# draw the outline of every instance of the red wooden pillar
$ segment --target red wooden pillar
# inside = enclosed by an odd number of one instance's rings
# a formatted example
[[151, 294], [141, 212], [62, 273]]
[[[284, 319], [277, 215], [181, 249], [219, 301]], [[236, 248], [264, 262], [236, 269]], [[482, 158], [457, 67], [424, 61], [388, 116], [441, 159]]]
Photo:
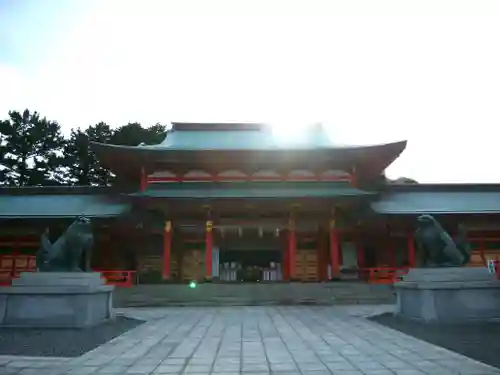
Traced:
[[321, 226], [317, 234], [318, 238], [318, 273], [319, 281], [328, 281], [327, 265], [328, 267], [327, 244], [327, 238], [326, 233]]
[[357, 263], [359, 268], [364, 268], [365, 266], [365, 259], [364, 248], [360, 241], [356, 241], [356, 245]]
[[287, 247], [283, 246], [285, 248], [283, 252], [283, 262], [282, 267], [283, 279], [284, 281], [288, 281], [290, 280], [290, 276], [289, 272], [290, 268], [289, 263], [289, 253], [288, 242], [288, 238], [287, 236], [286, 246]]
[[357, 264], [360, 271], [358, 275], [358, 276], [362, 280], [364, 275], [365, 261], [364, 247], [360, 241], [356, 241], [356, 246]]
[[[21, 253], [20, 251], [20, 247], [21, 247], [19, 238], [16, 237], [14, 241], [12, 253], [12, 263], [11, 276], [12, 278], [16, 277], [17, 271], [17, 267], [16, 263]], [[27, 262], [29, 262], [28, 259]]]
[[396, 244], [393, 239], [391, 244], [390, 253], [391, 251], [390, 267], [396, 268], [397, 266], [397, 248]]
[[206, 222], [205, 239], [205, 260], [206, 278], [211, 280], [212, 276], [212, 262], [213, 254], [212, 256], [213, 244], [213, 222], [209, 220], [209, 221]]
[[351, 171], [351, 184], [353, 187], [357, 187], [358, 185], [356, 169], [356, 167], [353, 167]]
[[293, 218], [289, 219], [288, 234], [288, 263], [289, 269], [288, 271], [289, 279], [293, 280], [295, 278], [296, 254], [296, 232], [295, 223]]
[[147, 175], [144, 167], [141, 168], [140, 185], [140, 191], [145, 191], [147, 187], [148, 183], [147, 179]]
[[171, 221], [166, 221], [165, 224], [164, 231], [163, 254], [163, 259], [162, 276], [164, 280], [170, 279], [171, 273], [171, 254], [172, 232], [172, 226]]
[[335, 220], [330, 220], [330, 256], [332, 272], [332, 278], [338, 278], [340, 269], [340, 263], [339, 244], [338, 231], [335, 226]]
[[481, 238], [480, 241], [479, 245], [480, 255], [485, 267], [489, 266], [488, 265], [487, 258], [486, 260], [485, 253], [485, 242], [483, 238]]
[[409, 233], [408, 236], [408, 264], [410, 268], [414, 268], [415, 266], [416, 261], [415, 256], [415, 246], [413, 233]]

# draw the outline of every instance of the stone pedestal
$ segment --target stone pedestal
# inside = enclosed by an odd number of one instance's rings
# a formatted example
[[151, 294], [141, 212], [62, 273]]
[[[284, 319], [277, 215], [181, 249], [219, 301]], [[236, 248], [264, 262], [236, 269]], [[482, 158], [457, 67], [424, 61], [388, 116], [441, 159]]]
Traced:
[[462, 323], [484, 321], [500, 319], [500, 281], [486, 268], [452, 267], [454, 268], [431, 268], [411, 269], [402, 281], [395, 283], [395, 289], [397, 293], [397, 302], [396, 315], [407, 318], [432, 323]]
[[113, 318], [112, 301], [112, 292], [114, 287], [105, 284], [99, 273], [69, 273], [47, 272], [40, 273], [30, 272], [24, 272], [19, 279], [14, 279], [11, 287], [0, 288], [0, 326], [43, 328], [83, 328], [92, 326]]

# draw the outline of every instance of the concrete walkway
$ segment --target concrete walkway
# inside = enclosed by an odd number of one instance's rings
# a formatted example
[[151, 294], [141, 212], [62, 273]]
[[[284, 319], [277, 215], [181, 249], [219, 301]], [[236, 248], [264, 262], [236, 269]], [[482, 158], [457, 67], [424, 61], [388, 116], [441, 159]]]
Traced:
[[129, 316], [148, 320], [145, 324], [80, 357], [72, 359], [46, 359], [0, 356], [0, 374], [38, 374], [42, 375], [65, 374], [156, 374], [225, 375], [242, 374], [321, 375], [325, 374], [360, 375], [441, 375], [456, 374], [473, 375], [500, 374], [499, 370], [446, 350], [418, 340], [363, 319], [368, 315], [387, 311], [391, 306], [342, 306], [338, 307], [253, 307], [126, 309], [119, 311]]

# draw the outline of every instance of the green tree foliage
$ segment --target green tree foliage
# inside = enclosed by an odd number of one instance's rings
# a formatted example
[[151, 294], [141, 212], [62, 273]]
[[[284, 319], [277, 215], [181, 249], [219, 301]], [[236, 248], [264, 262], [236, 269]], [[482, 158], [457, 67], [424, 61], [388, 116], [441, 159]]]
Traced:
[[102, 122], [84, 129], [80, 128], [73, 129], [67, 139], [63, 137], [58, 123], [40, 117], [39, 113], [26, 110], [22, 113], [15, 111], [10, 111], [8, 119], [0, 122], [0, 185], [9, 186], [36, 186], [65, 184], [74, 185], [110, 186], [115, 180], [113, 174], [101, 165], [90, 149], [90, 142], [110, 143], [119, 145], [134, 146], [141, 144], [157, 144], [164, 140], [166, 127], [159, 124], [149, 127], [144, 127], [137, 123], [130, 123], [115, 129]]
[[119, 145], [136, 146], [141, 143], [150, 144], [156, 144], [161, 142], [164, 138], [165, 126], [158, 124], [148, 128], [143, 127], [137, 123], [130, 123], [113, 130], [106, 123], [101, 123], [91, 126], [83, 130], [79, 128], [72, 131], [65, 148], [65, 154], [67, 170], [66, 171], [66, 180], [69, 184], [80, 185], [108, 186], [113, 184], [114, 178], [111, 172], [102, 166], [97, 158], [91, 151], [90, 146], [90, 142], [108, 143]]
[[62, 183], [61, 176], [63, 165], [63, 157], [62, 153], [64, 142], [59, 123], [40, 117], [39, 113], [26, 110], [22, 113], [15, 111], [9, 112], [9, 118], [0, 122], [0, 167], [2, 171], [0, 176], [2, 185], [13, 186], [30, 186], [57, 185]]
[[100, 186], [107, 186], [111, 184], [113, 177], [109, 170], [101, 166], [97, 158], [91, 151], [89, 146], [90, 141], [104, 143], [109, 143], [113, 134], [113, 130], [105, 123], [101, 122], [84, 129], [78, 128], [72, 130], [69, 138], [66, 142], [64, 149], [65, 163], [66, 168], [65, 173], [65, 180], [67, 184], [85, 186], [85, 185]]
[[142, 143], [148, 145], [156, 144], [160, 143], [164, 140], [166, 128], [164, 125], [159, 124], [149, 127], [143, 127], [138, 123], [130, 123], [120, 127], [115, 130], [111, 138], [110, 143], [119, 145], [136, 146]]

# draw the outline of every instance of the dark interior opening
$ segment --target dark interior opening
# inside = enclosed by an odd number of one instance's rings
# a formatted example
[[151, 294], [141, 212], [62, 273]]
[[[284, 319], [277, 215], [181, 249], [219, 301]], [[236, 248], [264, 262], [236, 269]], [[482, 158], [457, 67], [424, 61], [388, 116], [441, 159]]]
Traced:
[[243, 267], [260, 267], [264, 268], [269, 267], [271, 262], [281, 262], [281, 256], [280, 251], [270, 250], [254, 250], [234, 251], [221, 249], [220, 254], [220, 263], [232, 262], [239, 263]]
[[229, 280], [227, 281], [248, 282], [259, 282], [265, 280], [264, 274], [265, 270], [269, 270], [272, 266], [276, 268], [277, 264], [281, 262], [281, 252], [274, 250], [228, 250], [221, 249], [219, 257], [219, 263], [223, 268], [229, 266], [229, 268], [235, 272], [234, 279]]

